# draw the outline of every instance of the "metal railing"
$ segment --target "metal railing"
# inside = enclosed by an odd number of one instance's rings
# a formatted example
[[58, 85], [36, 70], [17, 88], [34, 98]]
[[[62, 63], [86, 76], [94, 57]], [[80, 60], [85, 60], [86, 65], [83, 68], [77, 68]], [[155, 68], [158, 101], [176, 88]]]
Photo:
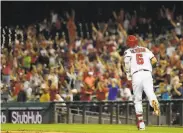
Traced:
[[[59, 123], [58, 119], [60, 115], [62, 115], [60, 119], [65, 119], [64, 123], [75, 123], [74, 118], [74, 116], [81, 116], [77, 119], [82, 122], [81, 123], [85, 124], [86, 123], [92, 123], [92, 121], [99, 124], [104, 124], [104, 120], [109, 120], [110, 125], [111, 124], [130, 124], [135, 123], [136, 119], [135, 116], [135, 112], [132, 101], [117, 101], [97, 102], [82, 102], [78, 101], [74, 102], [65, 102], [64, 106], [62, 102], [58, 102], [54, 103], [55, 121], [55, 123]], [[181, 100], [176, 99], [178, 100], [160, 100], [159, 103], [160, 101], [161, 116], [157, 117], [152, 114], [152, 110], [150, 106], [148, 101], [143, 101], [144, 119], [146, 125], [178, 125], [183, 126], [183, 99]], [[90, 122], [87, 120], [90, 119]], [[97, 122], [96, 118], [98, 118]], [[95, 118], [95, 122], [94, 121]]]

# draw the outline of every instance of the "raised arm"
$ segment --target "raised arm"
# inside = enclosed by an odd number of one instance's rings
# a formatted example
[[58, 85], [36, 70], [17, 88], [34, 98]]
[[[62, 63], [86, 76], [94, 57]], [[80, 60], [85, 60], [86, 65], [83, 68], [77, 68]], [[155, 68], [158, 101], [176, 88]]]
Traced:
[[70, 17], [69, 13], [67, 11], [66, 14], [67, 19], [71, 18]]
[[96, 34], [98, 31], [93, 23], [90, 25], [92, 25], [92, 29]]
[[137, 37], [139, 41], [140, 45], [141, 46], [145, 47], [145, 42], [143, 41], [144, 40], [139, 37]]
[[115, 11], [113, 11], [113, 16], [117, 21], [117, 15]]
[[72, 11], [71, 10], [72, 13], [72, 17], [74, 21], [75, 18], [75, 10], [73, 8]]
[[174, 86], [173, 88], [175, 92], [178, 96], [181, 96], [182, 95], [180, 91], [178, 91], [178, 88], [183, 84], [179, 84], [179, 83], [175, 85]]
[[152, 67], [156, 67], [157, 61], [156, 57], [154, 55], [150, 50], [146, 48], [146, 50], [148, 54], [149, 58], [151, 62]]
[[155, 67], [157, 63], [157, 59], [154, 57], [151, 58], [151, 63], [153, 67]]
[[127, 74], [127, 78], [128, 80], [132, 80], [132, 79], [130, 71], [130, 57], [125, 57], [124, 59], [124, 63], [125, 67], [124, 65], [126, 76]]
[[127, 33], [124, 29], [121, 24], [118, 23], [118, 27], [121, 32], [125, 37], [126, 39], [127, 37]]
[[104, 30], [103, 30], [102, 34], [105, 34], [106, 30], [107, 32], [108, 24], [105, 24]]
[[132, 80], [131, 73], [131, 58], [130, 54], [126, 51], [124, 53], [124, 69], [128, 80], [131, 81]]

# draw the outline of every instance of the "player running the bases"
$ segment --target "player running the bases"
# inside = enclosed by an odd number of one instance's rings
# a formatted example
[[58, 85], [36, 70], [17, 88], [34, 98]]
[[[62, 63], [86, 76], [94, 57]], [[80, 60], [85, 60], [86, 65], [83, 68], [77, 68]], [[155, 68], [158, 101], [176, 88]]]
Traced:
[[138, 40], [135, 36], [131, 35], [129, 35], [127, 39], [127, 45], [129, 48], [124, 53], [124, 57], [125, 69], [127, 77], [128, 80], [132, 81], [132, 85], [134, 96], [134, 101], [135, 109], [137, 120], [137, 126], [139, 130], [145, 130], [145, 125], [143, 119], [143, 114], [142, 99], [142, 95], [143, 91], [144, 91], [149, 101], [151, 107], [153, 107], [155, 115], [159, 116], [160, 114], [159, 104], [156, 96], [153, 89], [152, 67], [156, 65], [157, 61], [152, 52], [148, 49], [144, 47], [138, 46]]

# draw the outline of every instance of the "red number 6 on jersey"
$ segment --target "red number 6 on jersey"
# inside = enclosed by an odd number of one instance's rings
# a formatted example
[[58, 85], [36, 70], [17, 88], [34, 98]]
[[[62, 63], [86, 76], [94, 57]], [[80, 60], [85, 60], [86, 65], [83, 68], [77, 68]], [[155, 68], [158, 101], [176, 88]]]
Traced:
[[136, 54], [136, 60], [138, 65], [140, 65], [144, 64], [144, 62], [143, 55], [141, 54]]

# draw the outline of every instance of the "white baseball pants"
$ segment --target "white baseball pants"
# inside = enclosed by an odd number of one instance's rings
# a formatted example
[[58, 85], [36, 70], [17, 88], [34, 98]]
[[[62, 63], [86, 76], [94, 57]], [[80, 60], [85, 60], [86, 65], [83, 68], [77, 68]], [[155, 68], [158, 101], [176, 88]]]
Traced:
[[140, 71], [132, 75], [132, 84], [134, 96], [134, 101], [136, 114], [141, 114], [143, 113], [142, 100], [142, 95], [143, 91], [144, 91], [149, 101], [151, 108], [152, 106], [152, 102], [151, 104], [152, 100], [153, 100], [157, 101], [158, 104], [158, 101], [153, 89], [153, 80], [152, 75], [150, 71]]

